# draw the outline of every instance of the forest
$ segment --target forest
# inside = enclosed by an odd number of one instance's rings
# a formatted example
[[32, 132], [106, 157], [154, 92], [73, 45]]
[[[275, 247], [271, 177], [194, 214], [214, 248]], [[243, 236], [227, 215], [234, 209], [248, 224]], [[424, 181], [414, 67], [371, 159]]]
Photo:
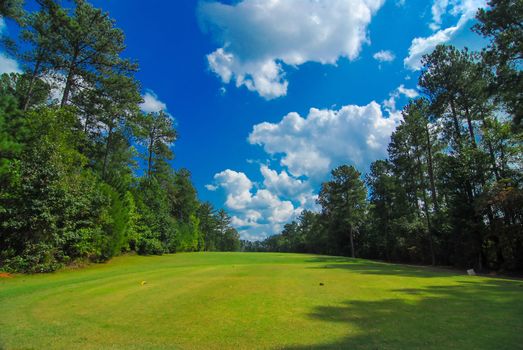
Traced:
[[3, 38], [3, 47], [24, 66], [23, 73], [3, 74], [0, 78], [0, 268], [9, 272], [51, 272], [65, 265], [105, 261], [116, 255], [127, 252], [136, 252], [143, 255], [195, 251], [234, 251], [239, 249], [240, 241], [227, 213], [199, 200], [188, 169], [172, 169], [173, 146], [178, 137], [174, 118], [166, 112], [145, 113], [140, 110], [141, 87], [135, 76], [139, 65], [123, 55], [125, 48], [124, 34], [109, 15], [84, 0], [75, 0], [69, 8], [51, 0], [39, 0], [37, 11], [24, 12], [21, 0], [0, 1], [0, 15], [18, 24], [19, 38]]
[[69, 8], [53, 0], [38, 0], [38, 10], [26, 13], [21, 0], [8, 0], [0, 3], [0, 14], [19, 26], [18, 38], [3, 38], [2, 47], [23, 64], [24, 73], [3, 74], [0, 78], [0, 266], [7, 272], [49, 272], [69, 264], [105, 261], [121, 253], [156, 254], [197, 251], [253, 251], [298, 252], [360, 257], [398, 262], [452, 266], [501, 271], [523, 271], [523, 205], [522, 150], [523, 124], [521, 61], [523, 57], [522, 1], [491, 0], [487, 9], [479, 10], [474, 31], [489, 43], [480, 53], [443, 44], [424, 57], [418, 84], [422, 96], [411, 100], [402, 112], [403, 121], [391, 137], [387, 159], [376, 160], [364, 176], [350, 164], [332, 169], [331, 178], [322, 184], [318, 197], [321, 212], [304, 211], [279, 234], [257, 242], [241, 241], [227, 213], [199, 200], [188, 169], [172, 169], [173, 146], [177, 139], [176, 122], [167, 111], [145, 113], [140, 110], [142, 99], [140, 82], [135, 77], [139, 64], [124, 56], [125, 36], [110, 16], [84, 0], [74, 0]]
[[321, 212], [304, 211], [298, 219], [286, 225], [281, 233], [260, 242], [243, 242], [244, 249], [251, 251], [302, 252], [369, 258], [388, 261], [473, 268], [483, 271], [523, 271], [523, 184], [522, 180], [523, 132], [523, 81], [521, 71], [523, 55], [523, 1], [491, 0], [489, 9], [479, 9], [473, 30], [489, 43], [480, 53], [441, 44], [430, 54], [424, 56], [418, 85], [423, 95], [412, 100], [402, 111], [403, 121], [392, 135], [387, 158], [373, 162], [365, 177], [352, 166], [345, 164], [331, 171], [331, 179], [323, 183], [318, 196]]

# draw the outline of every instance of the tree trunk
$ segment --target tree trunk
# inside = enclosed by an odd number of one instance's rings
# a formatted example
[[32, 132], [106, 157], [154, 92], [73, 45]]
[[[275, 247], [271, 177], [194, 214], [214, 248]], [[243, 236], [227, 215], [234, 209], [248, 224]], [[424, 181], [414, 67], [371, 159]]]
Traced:
[[84, 129], [84, 134], [88, 135], [88, 128], [90, 124], [91, 120], [91, 117], [88, 113], [85, 118]]
[[150, 137], [148, 149], [148, 169], [147, 173], [148, 177], [151, 177], [152, 167], [152, 163], [153, 147], [154, 139], [153, 135], [150, 135]]
[[113, 132], [113, 128], [114, 127], [110, 126], [108, 131], [108, 135], [107, 139], [105, 152], [104, 157], [103, 167], [102, 174], [102, 178], [106, 179], [105, 178], [107, 168], [108, 158], [110, 146], [111, 141]]
[[354, 258], [356, 257], [355, 254], [354, 244], [353, 231], [352, 225], [350, 225], [349, 232], [350, 239], [351, 251], [351, 257]]
[[474, 149], [477, 149], [477, 144], [476, 144], [474, 128], [473, 127], [468, 106], [465, 109], [466, 113], [467, 125], [468, 125], [469, 133], [471, 140], [472, 145]]
[[439, 207], [438, 203], [436, 190], [435, 186], [433, 158], [432, 151], [432, 147], [430, 135], [430, 131], [427, 123], [425, 129], [426, 133], [427, 149], [428, 155], [427, 160], [428, 158], [428, 166], [429, 178], [433, 203], [435, 212], [437, 213], [439, 211]]
[[450, 102], [452, 117], [454, 124], [455, 131], [456, 143], [458, 147], [458, 152], [461, 148], [461, 133], [460, 129], [459, 120], [458, 120], [454, 104], [454, 102], [451, 98]]
[[72, 86], [76, 65], [76, 61], [78, 57], [79, 53], [79, 49], [75, 48], [72, 59], [70, 64], [68, 73], [66, 81], [66, 85], [65, 85], [61, 103], [61, 107], [63, 108], [66, 104], [69, 98], [69, 96]]
[[[455, 108], [453, 99], [451, 99], [450, 102], [452, 117], [454, 124], [456, 141], [457, 149], [459, 157], [460, 158], [462, 157], [461, 150], [461, 133], [460, 129], [459, 122]], [[474, 192], [473, 191], [472, 185], [468, 179], [465, 183], [465, 190], [467, 194], [468, 204], [472, 204], [474, 200], [475, 196]]]
[[[493, 146], [491, 140], [487, 138], [483, 137], [486, 141], [487, 146], [489, 153], [489, 154], [493, 169], [493, 172], [497, 181], [501, 180], [501, 173], [499, 168], [496, 163], [496, 158]], [[482, 119], [483, 128], [485, 131], [489, 128], [487, 124], [488, 124], [484, 117]]]
[[30, 102], [32, 95], [33, 90], [37, 75], [38, 75], [39, 68], [41, 64], [41, 60], [39, 59], [35, 62], [35, 66], [33, 70], [29, 84], [28, 90], [25, 99], [23, 107], [23, 111], [27, 111], [29, 107]]
[[424, 177], [421, 160], [418, 152], [417, 158], [418, 172], [423, 201], [424, 201], [423, 205], [423, 209], [425, 214], [427, 225], [427, 230], [429, 241], [429, 246], [431, 258], [431, 262], [433, 266], [436, 264], [435, 254], [433, 244], [433, 231], [430, 218], [430, 214], [428, 210], [427, 197], [426, 193]]

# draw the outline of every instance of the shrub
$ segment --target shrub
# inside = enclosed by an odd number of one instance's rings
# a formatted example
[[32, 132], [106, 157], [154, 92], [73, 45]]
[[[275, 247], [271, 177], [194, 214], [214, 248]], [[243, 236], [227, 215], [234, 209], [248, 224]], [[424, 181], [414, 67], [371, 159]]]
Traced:
[[155, 238], [140, 238], [137, 245], [138, 247], [138, 253], [142, 255], [162, 255], [164, 252], [164, 248], [162, 242]]

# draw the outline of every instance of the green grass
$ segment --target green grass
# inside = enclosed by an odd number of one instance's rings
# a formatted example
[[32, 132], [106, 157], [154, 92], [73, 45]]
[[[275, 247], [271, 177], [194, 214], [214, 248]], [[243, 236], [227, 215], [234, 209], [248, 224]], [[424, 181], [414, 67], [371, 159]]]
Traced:
[[154, 257], [126, 256], [117, 258], [108, 263], [79, 270], [67, 270], [45, 275], [18, 275], [11, 279], [0, 278], [0, 348], [13, 349], [357, 349], [521, 349], [523, 345], [523, 282], [479, 277], [472, 277], [445, 271], [333, 257], [291, 254], [245, 253], [189, 253]]

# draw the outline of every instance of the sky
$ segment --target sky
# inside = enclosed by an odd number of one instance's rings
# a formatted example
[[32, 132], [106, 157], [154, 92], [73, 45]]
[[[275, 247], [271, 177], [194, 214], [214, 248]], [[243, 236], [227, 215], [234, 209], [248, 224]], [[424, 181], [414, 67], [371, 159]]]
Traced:
[[[486, 6], [486, 0], [203, 0], [164, 1], [112, 0], [91, 0], [93, 4], [106, 10], [125, 34], [127, 47], [124, 55], [138, 61], [140, 69], [137, 74], [144, 100], [141, 108], [147, 112], [165, 110], [176, 119], [179, 138], [174, 147], [176, 158], [172, 161], [173, 168], [189, 168], [200, 198], [228, 211], [242, 239], [259, 240], [281, 231], [284, 224], [298, 217], [304, 209], [317, 210], [316, 197], [322, 182], [328, 180], [331, 169], [342, 164], [353, 165], [364, 174], [373, 160], [385, 158], [390, 136], [402, 119], [401, 107], [421, 93], [417, 87], [421, 57], [439, 44], [446, 43], [478, 50], [485, 42], [471, 30], [477, 8]], [[0, 51], [0, 73], [23, 70], [20, 64]], [[16, 31], [14, 24], [0, 18], [0, 34], [11, 35]]]

